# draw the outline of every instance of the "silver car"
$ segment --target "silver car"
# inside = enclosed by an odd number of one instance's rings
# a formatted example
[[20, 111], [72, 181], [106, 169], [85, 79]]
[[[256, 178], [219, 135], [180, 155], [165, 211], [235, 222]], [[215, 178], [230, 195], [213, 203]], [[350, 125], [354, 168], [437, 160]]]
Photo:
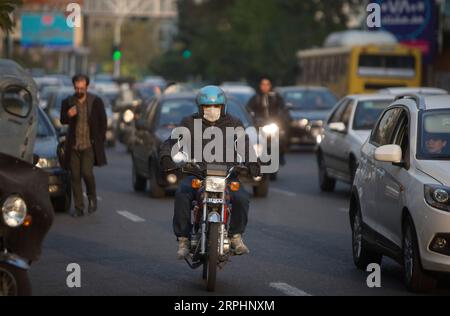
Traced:
[[369, 138], [362, 148], [362, 155], [353, 186], [350, 210], [350, 218], [353, 234], [353, 257], [357, 268], [365, 269], [369, 263], [380, 263], [383, 255], [391, 257], [403, 265], [404, 280], [408, 289], [415, 292], [421, 292], [433, 289], [441, 273], [450, 273], [450, 96], [427, 96], [414, 95], [400, 97], [384, 111]]
[[319, 141], [319, 146], [317, 151], [317, 155], [319, 170], [320, 187], [322, 191], [333, 191], [336, 184], [336, 180], [352, 183], [359, 161], [361, 148], [368, 137], [379, 116], [386, 107], [394, 100], [394, 96], [384, 95], [350, 95], [341, 100], [334, 108], [324, 127], [324, 132]]

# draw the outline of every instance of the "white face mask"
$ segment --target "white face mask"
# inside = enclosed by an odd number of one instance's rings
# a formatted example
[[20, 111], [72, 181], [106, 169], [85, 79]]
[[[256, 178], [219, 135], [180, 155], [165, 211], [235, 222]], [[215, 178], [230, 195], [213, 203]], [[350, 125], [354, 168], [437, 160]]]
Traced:
[[219, 120], [221, 116], [221, 108], [219, 107], [204, 107], [203, 110], [204, 116], [203, 114], [204, 119], [210, 122], [215, 122]]

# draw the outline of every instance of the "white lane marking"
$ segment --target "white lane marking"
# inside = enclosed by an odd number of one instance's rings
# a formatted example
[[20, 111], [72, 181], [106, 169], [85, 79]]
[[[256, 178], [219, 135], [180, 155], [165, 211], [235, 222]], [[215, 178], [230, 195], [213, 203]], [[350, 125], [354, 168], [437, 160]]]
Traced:
[[272, 188], [274, 187], [270, 188], [271, 191], [286, 195], [292, 197], [296, 197], [297, 195], [298, 194], [289, 191], [277, 188]]
[[301, 290], [286, 283], [279, 282], [277, 283], [270, 283], [270, 287], [271, 287], [283, 293], [288, 296], [313, 296]]
[[117, 211], [118, 214], [132, 221], [137, 223], [141, 222], [145, 222], [145, 219], [142, 218], [138, 216], [127, 211], [119, 211], [121, 210]]
[[347, 207], [342, 207], [338, 209], [340, 212], [348, 213], [349, 212], [349, 208]]

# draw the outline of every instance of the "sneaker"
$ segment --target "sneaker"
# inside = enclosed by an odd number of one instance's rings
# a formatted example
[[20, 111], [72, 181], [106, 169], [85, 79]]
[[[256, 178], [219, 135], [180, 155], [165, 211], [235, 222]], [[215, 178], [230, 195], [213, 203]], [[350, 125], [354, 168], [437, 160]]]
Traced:
[[189, 255], [190, 251], [190, 242], [188, 238], [178, 238], [178, 250], [177, 254], [178, 260], [183, 260]]
[[231, 240], [231, 248], [235, 255], [242, 255], [247, 254], [250, 252], [248, 248], [244, 243], [242, 239], [242, 235], [240, 234], [236, 234], [235, 236], [234, 234]]

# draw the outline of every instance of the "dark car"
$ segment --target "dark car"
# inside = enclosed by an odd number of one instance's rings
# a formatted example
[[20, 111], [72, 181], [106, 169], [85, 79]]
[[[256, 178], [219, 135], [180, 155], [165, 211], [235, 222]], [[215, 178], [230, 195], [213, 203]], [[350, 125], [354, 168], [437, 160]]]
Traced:
[[58, 153], [58, 148], [59, 142], [57, 133], [44, 111], [39, 108], [38, 121], [38, 130], [34, 152], [39, 158], [36, 166], [40, 168], [49, 174], [49, 185], [48, 189], [52, 202], [55, 211], [60, 212], [65, 212], [69, 211], [71, 204], [71, 192], [70, 179], [67, 171], [61, 168]]
[[277, 89], [277, 92], [283, 97], [289, 111], [289, 119], [290, 119], [288, 131], [290, 145], [317, 145], [318, 138], [322, 134], [324, 121], [325, 121], [338, 100], [328, 89], [321, 87], [299, 87], [285, 87]]
[[[136, 130], [135, 141], [132, 147], [133, 177], [133, 186], [136, 191], [142, 191], [146, 190], [148, 178], [150, 183], [150, 196], [157, 198], [161, 198], [165, 196], [167, 191], [176, 189], [182, 176], [181, 174], [176, 172], [168, 174], [161, 170], [159, 162], [159, 151], [161, 143], [170, 137], [172, 130], [181, 124], [183, 119], [199, 111], [195, 101], [196, 94], [192, 93], [175, 93], [162, 96], [153, 100], [153, 101], [142, 114], [141, 118], [136, 123]], [[249, 114], [243, 105], [234, 99], [229, 99], [228, 109], [228, 113], [241, 120], [245, 128], [253, 125]], [[262, 177], [258, 178], [249, 177], [240, 179], [244, 183], [253, 186], [255, 196], [263, 197], [267, 196], [269, 187], [269, 180], [267, 174]]]

